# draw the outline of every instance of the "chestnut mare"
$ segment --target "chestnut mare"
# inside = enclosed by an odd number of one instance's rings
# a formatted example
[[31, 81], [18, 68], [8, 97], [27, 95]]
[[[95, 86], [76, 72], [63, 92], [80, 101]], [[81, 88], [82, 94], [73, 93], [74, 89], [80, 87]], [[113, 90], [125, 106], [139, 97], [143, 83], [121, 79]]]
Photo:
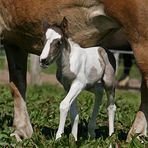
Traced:
[[136, 0], [123, 0], [125, 1], [119, 0], [104, 0], [104, 4], [106, 13], [110, 16], [116, 19], [123, 27], [128, 36], [129, 41], [132, 47], [136, 60], [137, 63], [140, 69], [142, 74], [141, 93], [141, 104], [132, 127], [131, 127], [127, 140], [128, 141], [131, 139], [130, 136], [136, 134], [134, 133], [139, 133], [146, 136], [147, 132], [148, 111], [148, 50], [148, 7], [147, 9], [148, 1], [146, 0], [140, 0], [142, 1]]
[[[139, 133], [146, 135], [147, 124], [145, 119], [145, 115], [148, 121], [148, 90], [147, 92], [148, 84], [148, 52], [146, 52], [146, 48], [148, 48], [147, 38], [148, 36], [147, 21], [148, 23], [148, 11], [146, 7], [148, 3], [148, 0], [123, 0], [125, 1], [117, 0], [74, 0], [44, 0], [44, 2], [41, 0], [33, 0], [35, 1], [27, 0], [20, 1], [18, 0], [0, 0], [0, 33], [2, 41], [4, 45], [8, 62], [10, 79], [17, 87], [20, 95], [14, 95], [20, 98], [20, 109], [23, 103], [25, 107], [24, 101], [22, 104], [22, 98], [25, 99], [26, 87], [26, 79], [27, 61], [28, 53], [34, 53], [39, 55], [43, 47], [42, 30], [42, 24], [44, 20], [48, 20], [49, 24], [59, 23], [65, 15], [68, 20], [70, 28], [70, 35], [73, 40], [81, 45], [81, 46], [86, 47], [95, 46], [100, 43], [100, 40], [104, 44], [103, 47], [119, 47], [123, 45], [127, 45], [129, 41], [132, 46], [136, 59], [142, 73], [141, 101], [141, 105], [130, 133]], [[18, 123], [14, 126], [16, 127], [15, 135], [20, 141], [20, 137], [24, 138], [32, 136], [32, 129], [28, 119], [26, 123], [16, 112], [14, 119], [14, 123]], [[119, 22], [117, 23], [112, 19], [103, 15], [105, 15], [103, 7], [105, 8], [105, 12]], [[107, 41], [111, 39], [113, 40], [114, 45], [106, 44], [106, 38], [107, 36]], [[123, 32], [124, 29], [129, 39], [128, 42], [125, 35]], [[141, 124], [137, 125], [140, 119]], [[29, 130], [23, 127], [30, 127]], [[25, 112], [24, 116], [27, 115]], [[29, 134], [28, 131], [31, 131]]]

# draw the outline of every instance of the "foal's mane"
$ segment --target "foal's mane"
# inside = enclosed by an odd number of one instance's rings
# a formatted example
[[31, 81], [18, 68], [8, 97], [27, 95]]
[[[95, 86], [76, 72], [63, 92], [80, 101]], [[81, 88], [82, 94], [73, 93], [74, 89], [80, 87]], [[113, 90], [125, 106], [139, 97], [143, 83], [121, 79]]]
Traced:
[[64, 38], [68, 38], [68, 29], [66, 28], [62, 28], [61, 23], [60, 25], [57, 23], [55, 23], [49, 26], [54, 29], [55, 28], [56, 30], [56, 28], [61, 30], [62, 34], [62, 35]]

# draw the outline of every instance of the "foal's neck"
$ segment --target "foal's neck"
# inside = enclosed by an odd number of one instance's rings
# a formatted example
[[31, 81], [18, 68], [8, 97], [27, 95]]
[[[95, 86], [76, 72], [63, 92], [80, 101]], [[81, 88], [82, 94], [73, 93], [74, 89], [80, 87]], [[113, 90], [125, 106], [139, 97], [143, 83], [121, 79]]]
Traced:
[[69, 59], [69, 57], [71, 50], [71, 46], [68, 39], [67, 38], [63, 38], [62, 41], [61, 49], [61, 53], [59, 57], [56, 62], [58, 67], [60, 67], [60, 68], [66, 65], [66, 63]]
[[68, 63], [69, 65], [70, 56], [71, 52], [75, 50], [77, 47], [77, 49], [81, 49], [80, 45], [76, 43], [70, 38], [64, 38], [63, 37], [62, 42], [63, 43], [61, 49], [61, 53], [58, 59], [57, 60], [57, 65], [58, 67], [62, 67], [67, 66]]
[[71, 50], [77, 48], [81, 48], [80, 45], [75, 42], [70, 38], [69, 37], [68, 41], [70, 45]]

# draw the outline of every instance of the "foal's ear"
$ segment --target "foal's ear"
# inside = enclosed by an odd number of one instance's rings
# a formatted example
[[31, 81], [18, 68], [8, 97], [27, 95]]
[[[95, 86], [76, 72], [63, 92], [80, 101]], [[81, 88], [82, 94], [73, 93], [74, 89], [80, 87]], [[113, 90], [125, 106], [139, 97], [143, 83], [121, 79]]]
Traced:
[[64, 17], [60, 25], [63, 30], [67, 29], [66, 30], [68, 29], [68, 19], [67, 21], [66, 17]]
[[50, 26], [47, 20], [46, 20], [44, 21], [43, 22], [43, 28], [44, 34]]

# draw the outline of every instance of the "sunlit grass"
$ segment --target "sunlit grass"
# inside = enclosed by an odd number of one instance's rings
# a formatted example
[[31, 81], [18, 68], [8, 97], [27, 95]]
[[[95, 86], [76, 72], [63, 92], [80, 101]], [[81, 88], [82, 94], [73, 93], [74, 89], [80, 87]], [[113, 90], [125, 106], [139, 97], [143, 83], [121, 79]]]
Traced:
[[[62, 148], [71, 147], [71, 142], [69, 141], [70, 127], [70, 121], [69, 116], [66, 122], [65, 129], [65, 133], [63, 142], [57, 144], [55, 140], [55, 135], [58, 127], [59, 121], [59, 107], [60, 103], [66, 94], [62, 87], [48, 85], [36, 86], [28, 86], [27, 93], [27, 102], [28, 110], [33, 127], [34, 133], [31, 139], [24, 140], [20, 143], [16, 143], [15, 137], [10, 137], [10, 135], [14, 129], [12, 128], [13, 116], [13, 100], [10, 93], [8, 86], [4, 86], [0, 85], [0, 147], [19, 147], [52, 148], [56, 147]], [[116, 90], [116, 104], [117, 108], [115, 124], [115, 132], [110, 138], [108, 135], [108, 120], [106, 108], [107, 108], [107, 99], [105, 95], [104, 96], [100, 111], [97, 117], [97, 127], [96, 132], [97, 138], [94, 140], [89, 139], [87, 131], [87, 126], [88, 122], [92, 109], [94, 101], [94, 97], [91, 93], [85, 92], [81, 93], [78, 99], [78, 104], [80, 116], [79, 127], [78, 140], [77, 147], [84, 148], [108, 148], [111, 142], [114, 145], [120, 145], [121, 148], [146, 148], [147, 144], [147, 139], [144, 139], [144, 144], [141, 144], [134, 136], [131, 143], [129, 144], [125, 142], [128, 131], [132, 123], [136, 113], [139, 107], [140, 101], [140, 92], [134, 92], [122, 91]], [[131, 71], [130, 76], [132, 78], [140, 79], [140, 74], [138, 70], [136, 65], [134, 64]], [[54, 64], [47, 69], [42, 71], [48, 74], [55, 74], [56, 69], [56, 65]], [[123, 65], [121, 61], [119, 69], [118, 78], [121, 74], [123, 69]], [[3, 68], [4, 63], [2, 59], [0, 62], [0, 68]]]
[[[140, 80], [141, 78], [141, 74], [137, 65], [134, 59], [131, 61], [133, 61], [133, 65], [132, 65], [129, 76], [130, 76], [130, 79], [136, 79]], [[119, 79], [119, 78], [122, 74], [124, 69], [123, 60], [124, 59], [120, 59], [119, 62], [119, 66], [117, 70], [117, 79]]]
[[[66, 122], [65, 129], [65, 135], [64, 142], [57, 144], [55, 140], [55, 134], [57, 130], [59, 122], [59, 105], [65, 95], [63, 88], [55, 86], [46, 85], [30, 87], [29, 85], [27, 93], [27, 102], [28, 110], [32, 124], [34, 129], [34, 133], [32, 138], [24, 141], [20, 143], [16, 143], [15, 139], [9, 136], [13, 129], [12, 127], [13, 111], [13, 102], [8, 86], [0, 86], [0, 131], [0, 146], [8, 146], [10, 147], [15, 145], [25, 147], [37, 147], [42, 148], [51, 147], [57, 147], [61, 148], [70, 147], [71, 143], [69, 143], [70, 125], [70, 121], [69, 116]], [[96, 132], [97, 138], [94, 140], [89, 139], [87, 132], [87, 126], [88, 122], [92, 109], [94, 101], [94, 97], [91, 93], [85, 92], [81, 93], [78, 99], [78, 105], [80, 114], [79, 129], [79, 134], [77, 146], [81, 148], [94, 147], [104, 148], [108, 148], [109, 144], [113, 142], [114, 146], [117, 142], [121, 147], [128, 147], [133, 144], [144, 146], [144, 144], [139, 143], [136, 138], [129, 145], [125, 142], [128, 131], [131, 125], [135, 115], [139, 107], [140, 101], [140, 92], [116, 91], [116, 104], [117, 108], [115, 124], [115, 132], [112, 137], [108, 137], [108, 119], [106, 110], [107, 104], [107, 99], [104, 94], [103, 102], [100, 108], [100, 111], [97, 118], [97, 127]]]

